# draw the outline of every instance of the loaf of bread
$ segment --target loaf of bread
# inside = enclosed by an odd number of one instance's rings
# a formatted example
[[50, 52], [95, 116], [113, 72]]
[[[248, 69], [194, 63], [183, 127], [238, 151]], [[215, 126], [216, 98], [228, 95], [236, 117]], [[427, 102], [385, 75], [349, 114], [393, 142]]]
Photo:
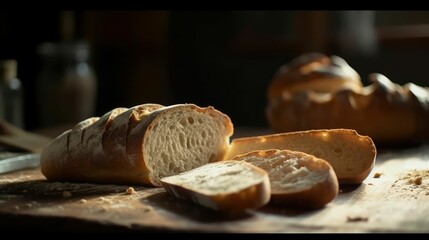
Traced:
[[223, 161], [207, 164], [189, 171], [183, 172], [177, 175], [162, 178], [161, 182], [166, 191], [178, 198], [192, 201], [203, 206], [216, 210], [226, 212], [241, 212], [247, 209], [258, 208], [265, 205], [269, 202], [271, 193], [270, 182], [267, 172], [249, 163], [242, 161], [230, 161]]
[[343, 89], [348, 89], [358, 91], [363, 87], [359, 74], [343, 59], [337, 56], [333, 56], [329, 57], [323, 54], [317, 53], [309, 53], [300, 56], [293, 60], [288, 64], [281, 66], [279, 70], [276, 73], [268, 88], [268, 98], [273, 99], [282, 95], [285, 91], [290, 94], [298, 93], [302, 91], [306, 91], [310, 89], [317, 92], [330, 93]]
[[[334, 56], [330, 58], [320, 54], [311, 54], [302, 56], [288, 65], [282, 66], [270, 84], [268, 91], [268, 105], [266, 111], [268, 122], [275, 133], [318, 129], [345, 128], [355, 130], [359, 133], [370, 137], [378, 144], [388, 145], [429, 141], [429, 89], [410, 83], [400, 86], [381, 74], [371, 74], [369, 78], [372, 84], [364, 87], [360, 81], [359, 75], [342, 59]], [[340, 61], [342, 67], [337, 67], [332, 63]]]
[[236, 156], [232, 159], [248, 162], [267, 171], [270, 180], [271, 192], [270, 204], [274, 204], [284, 207], [315, 208], [320, 208], [333, 200], [337, 196], [339, 189], [338, 181], [332, 166], [324, 160], [302, 152], [286, 150], [263, 150], [261, 151], [256, 151]]
[[320, 130], [314, 130], [273, 134], [252, 137], [238, 138], [233, 139], [229, 149], [224, 159], [226, 160], [233, 159], [235, 156], [253, 151], [274, 149], [298, 151], [309, 154], [327, 161], [333, 168], [340, 184], [358, 184], [363, 182], [374, 167], [376, 156], [376, 148], [370, 137], [359, 135], [356, 131], [348, 129], [322, 129]]
[[165, 107], [157, 104], [143, 104], [129, 109], [123, 108], [116, 108], [99, 118], [93, 118], [85, 120], [72, 129], [66, 131], [51, 142], [41, 153], [41, 169], [47, 180], [62, 181], [95, 182], [104, 183], [145, 184], [151, 186], [161, 186], [160, 178], [192, 169], [208, 163], [222, 160], [229, 146], [229, 138], [233, 132], [233, 126], [229, 117], [212, 107], [202, 108], [193, 104], [178, 104]]

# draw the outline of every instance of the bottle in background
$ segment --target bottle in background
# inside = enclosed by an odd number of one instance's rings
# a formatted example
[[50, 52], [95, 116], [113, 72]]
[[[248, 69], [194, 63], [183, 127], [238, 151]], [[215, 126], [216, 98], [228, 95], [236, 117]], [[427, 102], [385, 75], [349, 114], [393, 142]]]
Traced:
[[12, 59], [7, 60], [0, 60], [0, 118], [4, 119], [9, 122], [20, 128], [24, 128], [23, 109], [23, 90], [21, 81], [17, 77], [17, 61]]
[[39, 106], [40, 123], [41, 127], [48, 127], [62, 125], [74, 124], [87, 118], [94, 116], [95, 112], [97, 89], [97, 80], [96, 75], [89, 61], [90, 53], [90, 49], [88, 44], [81, 42], [64, 42], [60, 43], [45, 43], [40, 46], [38, 50], [43, 62], [37, 81], [37, 91]]

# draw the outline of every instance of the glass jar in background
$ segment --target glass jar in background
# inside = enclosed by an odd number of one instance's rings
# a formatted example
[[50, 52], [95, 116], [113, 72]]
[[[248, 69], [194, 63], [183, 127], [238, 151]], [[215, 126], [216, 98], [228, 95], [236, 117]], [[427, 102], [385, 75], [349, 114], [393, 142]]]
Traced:
[[17, 61], [12, 59], [8, 60], [0, 60], [0, 119], [3, 119], [16, 126], [24, 129], [23, 106], [23, 89], [21, 81], [17, 77]]
[[74, 124], [80, 121], [95, 115], [96, 100], [97, 92], [97, 80], [95, 72], [89, 62], [90, 53], [90, 49], [87, 44], [80, 42], [63, 42], [58, 44], [50, 43], [44, 43], [39, 47], [38, 52], [42, 59], [42, 64], [37, 81], [37, 92], [39, 108], [40, 122], [41, 127], [46, 127], [70, 124]]

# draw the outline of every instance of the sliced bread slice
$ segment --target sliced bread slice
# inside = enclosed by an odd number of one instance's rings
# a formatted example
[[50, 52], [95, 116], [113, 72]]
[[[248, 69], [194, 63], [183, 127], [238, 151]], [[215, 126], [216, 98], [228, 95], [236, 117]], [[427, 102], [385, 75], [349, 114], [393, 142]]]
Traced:
[[223, 161], [207, 164], [191, 170], [172, 176], [166, 177], [161, 179], [162, 186], [171, 194], [180, 199], [189, 200], [206, 207], [217, 210], [227, 212], [240, 212], [246, 209], [258, 208], [268, 203], [270, 198], [270, 184], [267, 172], [251, 164], [241, 161], [233, 161]]
[[331, 201], [337, 196], [339, 189], [338, 181], [332, 166], [324, 160], [305, 153], [294, 151], [273, 149], [273, 150], [254, 151], [249, 153], [236, 156], [232, 159], [248, 162], [267, 171], [270, 180], [271, 188], [271, 199], [270, 203], [281, 206], [307, 208], [318, 208], [322, 207]]
[[234, 139], [224, 159], [229, 160], [237, 155], [247, 153], [252, 151], [273, 149], [298, 151], [307, 153], [326, 160], [333, 168], [338, 178], [340, 184], [359, 184], [363, 182], [372, 170], [376, 159], [376, 148], [373, 141], [370, 137], [358, 134], [355, 130], [349, 129], [322, 129], [320, 130], [314, 130], [293, 132], [274, 134]]

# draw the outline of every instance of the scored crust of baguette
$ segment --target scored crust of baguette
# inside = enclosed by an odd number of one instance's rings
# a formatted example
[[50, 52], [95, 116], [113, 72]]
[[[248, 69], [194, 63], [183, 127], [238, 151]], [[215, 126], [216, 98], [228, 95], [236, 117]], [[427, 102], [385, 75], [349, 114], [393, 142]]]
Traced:
[[268, 174], [270, 180], [271, 190], [271, 197], [270, 204], [290, 207], [311, 208], [320, 208], [333, 200], [337, 196], [339, 189], [338, 181], [332, 166], [324, 160], [302, 152], [272, 149], [272, 150], [255, 151], [248, 153], [236, 156], [232, 159], [248, 162], [256, 166], [265, 170]]
[[148, 104], [143, 104], [132, 107], [126, 111], [124, 111], [115, 117], [111, 122], [110, 128], [105, 131], [103, 135], [102, 146], [103, 144], [103, 150], [106, 155], [108, 162], [118, 167], [125, 166], [127, 165], [128, 159], [126, 151], [126, 142], [128, 134], [135, 126], [141, 120], [155, 110], [165, 107], [159, 104], [155, 104], [147, 103]]
[[162, 178], [161, 182], [166, 191], [178, 198], [191, 201], [203, 206], [216, 210], [226, 212], [240, 212], [246, 209], [252, 209], [261, 207], [269, 202], [271, 190], [270, 183], [267, 172], [251, 164], [241, 161], [219, 161], [221, 162], [210, 163], [180, 174]]
[[59, 180], [73, 179], [75, 177], [72, 173], [77, 169], [81, 167], [72, 157], [83, 153], [81, 142], [84, 129], [99, 120], [99, 117], [91, 117], [78, 123], [72, 128], [65, 131], [54, 139], [42, 152], [41, 157], [41, 170], [44, 175]]
[[45, 147], [41, 153], [40, 158], [41, 171], [43, 175], [44, 175], [48, 178], [56, 179], [60, 180], [65, 179], [68, 177], [65, 173], [65, 169], [70, 168], [64, 164], [72, 162], [69, 154], [67, 145], [69, 136], [72, 131], [71, 129], [65, 131], [58, 136], [54, 139]]
[[355, 130], [347, 129], [323, 129], [319, 130], [314, 130], [283, 133], [233, 139], [230, 147], [224, 159], [229, 160], [237, 155], [246, 153], [257, 150], [265, 150], [272, 149], [300, 151], [325, 160], [333, 167], [340, 184], [359, 184], [364, 181], [374, 167], [376, 156], [376, 148], [371, 138], [367, 136], [359, 135]]
[[75, 167], [78, 167], [78, 163], [77, 159], [81, 159], [82, 157], [85, 153], [85, 147], [82, 143], [86, 132], [86, 128], [98, 121], [101, 118], [97, 117], [92, 117], [87, 119], [86, 119], [78, 123], [72, 128], [70, 133], [68, 136], [68, 140], [67, 147], [68, 153], [70, 156], [71, 161]]

